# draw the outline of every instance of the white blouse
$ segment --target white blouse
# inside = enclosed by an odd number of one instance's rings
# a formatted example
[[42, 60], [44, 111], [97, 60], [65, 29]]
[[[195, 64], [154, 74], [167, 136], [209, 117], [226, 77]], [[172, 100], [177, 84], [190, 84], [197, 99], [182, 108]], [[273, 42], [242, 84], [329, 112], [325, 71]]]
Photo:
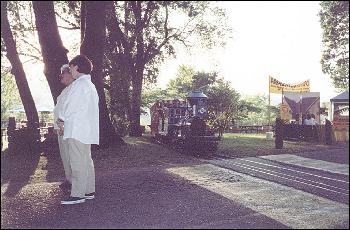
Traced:
[[63, 139], [72, 138], [77, 140], [85, 144], [99, 144], [99, 99], [97, 91], [94, 84], [91, 81], [91, 75], [82, 75], [71, 84], [66, 97], [63, 102], [62, 109], [59, 106], [59, 118], [64, 121], [64, 132]]

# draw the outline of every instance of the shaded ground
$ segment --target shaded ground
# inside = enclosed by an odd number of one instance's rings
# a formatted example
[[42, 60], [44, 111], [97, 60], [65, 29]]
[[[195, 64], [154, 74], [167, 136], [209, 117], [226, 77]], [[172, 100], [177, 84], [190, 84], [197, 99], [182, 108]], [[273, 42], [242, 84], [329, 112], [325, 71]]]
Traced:
[[[119, 147], [113, 147], [107, 150], [98, 150], [93, 152], [96, 175], [96, 199], [82, 204], [66, 207], [59, 204], [62, 194], [58, 186], [63, 177], [63, 167], [58, 153], [33, 156], [24, 154], [20, 155], [15, 155], [5, 152], [1, 153], [1, 228], [190, 228], [287, 228], [278, 222], [202, 188], [195, 186], [180, 178], [174, 177], [165, 172], [165, 168], [199, 164], [203, 163], [200, 158], [190, 154], [182, 153], [151, 143], [148, 137], [141, 138], [124, 138], [128, 145]], [[229, 138], [224, 140], [218, 152], [237, 157], [264, 153], [259, 149], [251, 148], [245, 149], [249, 142], [244, 142], [244, 138], [236, 141], [236, 144], [241, 143], [240, 147], [233, 147]], [[348, 150], [348, 145], [334, 147], [320, 146], [315, 149], [337, 150], [343, 153]], [[302, 150], [299, 154], [305, 153], [322, 155], [322, 151], [315, 151], [310, 146], [309, 151]], [[266, 153], [271, 154], [266, 146]], [[329, 152], [323, 154], [329, 157]], [[252, 140], [259, 145], [265, 144], [256, 142]]]

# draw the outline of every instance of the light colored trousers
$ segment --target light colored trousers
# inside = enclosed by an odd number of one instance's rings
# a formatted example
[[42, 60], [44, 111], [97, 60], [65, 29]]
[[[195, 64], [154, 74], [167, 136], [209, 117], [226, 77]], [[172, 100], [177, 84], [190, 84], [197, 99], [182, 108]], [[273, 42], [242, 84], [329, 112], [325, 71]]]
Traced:
[[65, 176], [67, 181], [68, 181], [71, 183], [72, 183], [71, 176], [72, 174], [69, 162], [68, 147], [67, 140], [63, 140], [63, 136], [59, 136], [58, 134], [58, 141], [60, 154], [62, 161], [64, 169]]
[[94, 165], [93, 161], [91, 157], [91, 144], [85, 144], [75, 139], [69, 138], [63, 141], [65, 147], [61, 149], [67, 150], [68, 162], [68, 168], [67, 173], [70, 174], [70, 180], [72, 184], [71, 195], [73, 197], [83, 197], [87, 194], [95, 192], [95, 172]]

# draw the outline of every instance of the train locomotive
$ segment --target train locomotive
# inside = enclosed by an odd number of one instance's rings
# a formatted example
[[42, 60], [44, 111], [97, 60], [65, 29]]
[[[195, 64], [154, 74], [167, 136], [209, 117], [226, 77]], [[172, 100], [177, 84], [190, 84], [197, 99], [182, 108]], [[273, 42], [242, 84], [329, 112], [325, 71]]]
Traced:
[[207, 96], [199, 91], [192, 91], [185, 100], [173, 99], [175, 100], [166, 100], [156, 101], [154, 105], [150, 108], [151, 116], [151, 135], [159, 142], [169, 144], [174, 147], [179, 147], [194, 151], [205, 152], [213, 152], [217, 150], [218, 144], [221, 138], [208, 128], [206, 121], [208, 114]]

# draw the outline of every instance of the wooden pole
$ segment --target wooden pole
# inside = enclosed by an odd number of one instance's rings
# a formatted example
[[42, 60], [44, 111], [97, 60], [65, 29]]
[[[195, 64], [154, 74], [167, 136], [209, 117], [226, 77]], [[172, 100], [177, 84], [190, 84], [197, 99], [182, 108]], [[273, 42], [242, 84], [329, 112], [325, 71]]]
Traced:
[[268, 120], [269, 132], [270, 130], [271, 123], [270, 118], [270, 88], [271, 80], [271, 76], [269, 76], [269, 97], [268, 112]]
[[303, 119], [302, 106], [302, 102], [303, 98], [301, 92], [300, 94], [300, 108], [299, 106], [300, 114], [300, 119], [299, 117], [300, 121], [300, 124], [303, 124]]

